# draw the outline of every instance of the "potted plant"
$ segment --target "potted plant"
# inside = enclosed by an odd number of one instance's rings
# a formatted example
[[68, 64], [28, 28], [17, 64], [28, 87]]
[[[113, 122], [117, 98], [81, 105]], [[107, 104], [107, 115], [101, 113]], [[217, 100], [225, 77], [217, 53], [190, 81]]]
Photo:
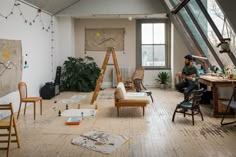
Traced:
[[61, 78], [62, 87], [61, 85], [62, 90], [69, 91], [73, 91], [90, 92], [94, 90], [96, 85], [96, 82], [100, 74], [100, 69], [94, 61], [94, 60], [92, 57], [86, 56], [84, 58], [80, 58], [68, 57], [68, 60], [65, 61], [63, 65], [62, 80]]
[[168, 73], [166, 72], [159, 72], [158, 77], [156, 80], [160, 83], [160, 88], [165, 89], [170, 77]]

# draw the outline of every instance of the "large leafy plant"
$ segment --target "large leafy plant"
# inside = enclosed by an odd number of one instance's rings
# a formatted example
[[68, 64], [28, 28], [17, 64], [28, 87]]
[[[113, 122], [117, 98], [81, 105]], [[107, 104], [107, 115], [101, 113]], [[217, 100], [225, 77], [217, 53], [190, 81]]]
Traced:
[[158, 74], [158, 78], [156, 80], [160, 82], [160, 84], [167, 84], [168, 80], [169, 82], [170, 77], [168, 73], [166, 72], [161, 72]]
[[63, 65], [62, 80], [61, 78], [62, 88], [64, 90], [71, 91], [75, 91], [88, 92], [93, 91], [95, 88], [97, 79], [98, 79], [100, 73], [100, 69], [94, 61], [94, 60], [92, 57], [86, 56], [84, 58], [80, 58], [68, 57], [68, 60], [65, 61]]

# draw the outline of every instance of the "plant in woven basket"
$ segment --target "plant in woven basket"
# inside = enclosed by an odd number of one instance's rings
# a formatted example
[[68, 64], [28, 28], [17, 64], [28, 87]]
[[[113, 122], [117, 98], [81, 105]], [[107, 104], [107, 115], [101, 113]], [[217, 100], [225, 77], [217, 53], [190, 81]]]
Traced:
[[68, 57], [68, 60], [65, 61], [63, 65], [62, 77], [61, 82], [62, 85], [61, 86], [62, 90], [70, 91], [74, 91], [89, 92], [94, 90], [96, 85], [96, 82], [98, 78], [100, 73], [100, 69], [94, 61], [94, 60], [92, 57], [86, 56], [84, 58], [80, 58]]

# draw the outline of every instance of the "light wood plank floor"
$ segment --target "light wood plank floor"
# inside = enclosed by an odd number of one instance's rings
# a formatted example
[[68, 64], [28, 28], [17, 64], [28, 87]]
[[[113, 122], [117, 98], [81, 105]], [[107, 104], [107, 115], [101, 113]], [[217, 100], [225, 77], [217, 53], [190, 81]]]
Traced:
[[[182, 100], [182, 95], [172, 90], [168, 90], [152, 89], [155, 104], [149, 104], [146, 108], [145, 116], [143, 117], [141, 108], [121, 108], [120, 113], [120, 117], [117, 117], [113, 99], [105, 99], [100, 98], [96, 101], [99, 105], [97, 114], [95, 118], [88, 118], [83, 121], [81, 125], [77, 126], [67, 126], [63, 123], [68, 119], [64, 117], [58, 117], [58, 110], [65, 110], [65, 105], [53, 102], [79, 94], [88, 95], [87, 99], [81, 101], [81, 108], [94, 108], [89, 103], [91, 99], [92, 93], [85, 93], [65, 92], [50, 100], [43, 100], [43, 115], [39, 116], [39, 106], [38, 104], [36, 119], [34, 122], [33, 117], [32, 106], [28, 106], [25, 117], [23, 114], [23, 109], [17, 122], [19, 131], [21, 148], [19, 150], [15, 143], [11, 144], [10, 156], [13, 157], [100, 157], [104, 156], [115, 157], [236, 157], [236, 125], [230, 125], [223, 127], [220, 126], [220, 118], [215, 118], [211, 117], [211, 109], [210, 105], [202, 105], [202, 109], [205, 120], [203, 122], [198, 114], [195, 118], [195, 126], [192, 126], [191, 117], [185, 117], [177, 113], [175, 123], [171, 122], [172, 115], [177, 103]], [[118, 150], [109, 155], [106, 155], [86, 149], [82, 147], [73, 145], [71, 143], [72, 138], [93, 129], [100, 130], [124, 135], [128, 137], [129, 141], [121, 146]], [[113, 94], [114, 89], [107, 89], [99, 93]], [[68, 108], [77, 108], [77, 104], [70, 104]], [[5, 151], [0, 151], [1, 157], [6, 155]]]

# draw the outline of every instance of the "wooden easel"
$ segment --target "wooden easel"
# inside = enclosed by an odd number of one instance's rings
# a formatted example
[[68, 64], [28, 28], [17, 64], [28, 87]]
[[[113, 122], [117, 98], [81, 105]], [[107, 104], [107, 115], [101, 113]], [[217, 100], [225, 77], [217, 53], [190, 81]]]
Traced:
[[113, 62], [115, 67], [116, 72], [116, 76], [117, 82], [122, 82], [122, 80], [119, 67], [118, 64], [117, 58], [116, 56], [115, 49], [111, 47], [110, 46], [107, 50], [106, 55], [104, 59], [100, 75], [97, 81], [95, 90], [94, 91], [92, 99], [90, 103], [93, 104], [97, 97], [102, 83], [103, 81], [104, 76], [106, 69], [111, 53], [112, 53]]

